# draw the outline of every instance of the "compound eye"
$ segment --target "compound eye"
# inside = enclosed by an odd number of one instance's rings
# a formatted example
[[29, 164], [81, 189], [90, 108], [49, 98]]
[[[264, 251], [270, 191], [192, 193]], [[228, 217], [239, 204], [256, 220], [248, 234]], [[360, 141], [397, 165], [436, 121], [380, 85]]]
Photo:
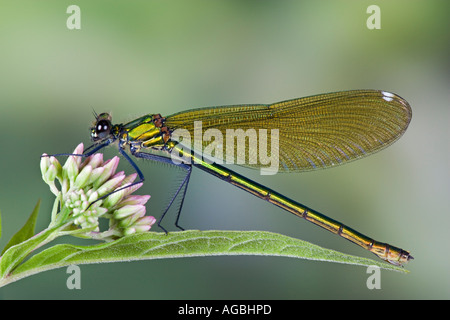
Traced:
[[96, 130], [97, 134], [106, 133], [104, 132], [109, 133], [110, 129], [110, 122], [106, 120], [100, 120], [96, 125]]
[[97, 122], [93, 128], [91, 128], [91, 137], [93, 141], [96, 141], [105, 139], [109, 137], [111, 133], [111, 122], [108, 120], [103, 120], [105, 119], [97, 121]]

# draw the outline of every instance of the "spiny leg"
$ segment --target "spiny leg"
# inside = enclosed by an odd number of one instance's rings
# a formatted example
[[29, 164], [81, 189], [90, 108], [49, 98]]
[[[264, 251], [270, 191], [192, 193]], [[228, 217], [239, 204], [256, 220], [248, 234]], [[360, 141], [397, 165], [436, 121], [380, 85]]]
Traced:
[[83, 154], [70, 154], [66, 153], [49, 155], [42, 155], [41, 158], [44, 157], [48, 157], [67, 156], [71, 156], [88, 157], [92, 155], [98, 151], [99, 150], [107, 146], [112, 142], [108, 140], [108, 141], [105, 142], [97, 145], [98, 144], [94, 144], [90, 146], [86, 149], [84, 150]]
[[[137, 165], [132, 159], [125, 151], [121, 145], [119, 145], [119, 151], [124, 158], [130, 163], [138, 175], [140, 180], [134, 182], [130, 184], [117, 189], [99, 198], [93, 202], [89, 204], [88, 208], [93, 204], [98, 201], [104, 199], [114, 193], [122, 190], [144, 182], [145, 178], [142, 172]], [[163, 156], [151, 154], [140, 152], [134, 152], [133, 155], [137, 157], [159, 162], [161, 162], [179, 166], [186, 170], [188, 166], [188, 181], [190, 175], [191, 167], [183, 164], [178, 165], [174, 163], [168, 158]], [[175, 198], [178, 194], [183, 184], [185, 184], [185, 181], [183, 181], [182, 185], [177, 191], [174, 197], [170, 202], [169, 206], [165, 210], [158, 223], [158, 225], [167, 235], [168, 231], [164, 228], [160, 224], [164, 216], [169, 209]], [[94, 152], [97, 151], [99, 149], [95, 147]], [[91, 155], [93, 152], [90, 152]], [[181, 212], [181, 206], [180, 209]]]
[[[183, 190], [181, 203], [180, 204], [176, 218], [175, 225], [178, 229], [184, 230], [178, 223], [180, 216], [187, 188], [192, 170], [192, 166], [187, 164], [181, 163], [174, 163], [170, 158], [153, 154], [142, 152], [134, 152], [133, 155], [139, 158], [155, 161], [161, 162], [179, 167], [186, 171], [186, 175], [167, 206], [163, 212], [158, 222], [158, 226], [166, 233], [168, 233], [166, 229], [162, 227], [161, 223], [166, 214], [179, 194], [181, 190]], [[139, 170], [136, 165], [135, 169], [138, 171]], [[132, 163], [133, 167], [136, 164]]]
[[[188, 167], [188, 172], [185, 177], [180, 187], [180, 188], [184, 186], [183, 194], [181, 200], [175, 223], [175, 226], [182, 230], [184, 230], [178, 223], [180, 217], [181, 211], [184, 201], [186, 193], [188, 186], [189, 180], [190, 182], [190, 177], [192, 170], [192, 166], [190, 165], [186, 167]], [[178, 193], [180, 191], [177, 191], [177, 195]]]

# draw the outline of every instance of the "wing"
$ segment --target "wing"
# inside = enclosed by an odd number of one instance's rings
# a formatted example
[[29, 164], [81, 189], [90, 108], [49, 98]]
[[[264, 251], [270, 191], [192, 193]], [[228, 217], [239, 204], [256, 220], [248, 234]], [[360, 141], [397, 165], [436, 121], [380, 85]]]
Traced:
[[[385, 148], [394, 142], [405, 132], [411, 119], [412, 113], [409, 104], [396, 94], [378, 90], [355, 90], [324, 94], [285, 101], [268, 105], [243, 105], [203, 108], [186, 111], [166, 117], [165, 123], [170, 130], [185, 129], [189, 132], [192, 139], [188, 144], [198, 152], [200, 147], [209, 154], [213, 148], [212, 156], [248, 167], [259, 168], [264, 166], [263, 156], [279, 156], [279, 171], [304, 171], [335, 166], [367, 156]], [[278, 140], [272, 133], [274, 129], [278, 129]], [[265, 142], [265, 148], [260, 148]]]

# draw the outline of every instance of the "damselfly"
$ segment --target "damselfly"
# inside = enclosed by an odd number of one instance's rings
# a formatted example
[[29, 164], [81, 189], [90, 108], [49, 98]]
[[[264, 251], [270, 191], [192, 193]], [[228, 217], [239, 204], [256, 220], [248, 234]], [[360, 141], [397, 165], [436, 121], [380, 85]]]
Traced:
[[[108, 145], [118, 141], [118, 150], [137, 172], [139, 179], [136, 184], [144, 181], [144, 175], [127, 151], [133, 156], [177, 166], [184, 170], [185, 176], [158, 222], [162, 230], [161, 222], [176, 197], [180, 194], [181, 200], [175, 224], [179, 229], [178, 220], [193, 166], [209, 173], [279, 207], [340, 236], [368, 250], [389, 263], [400, 265], [413, 258], [408, 251], [372, 239], [308, 207], [286, 197], [219, 164], [221, 159], [232, 160], [243, 166], [255, 168], [264, 168], [263, 156], [269, 155], [278, 162], [265, 173], [282, 172], [298, 172], [336, 166], [370, 155], [390, 145], [404, 133], [411, 119], [411, 109], [407, 101], [395, 94], [378, 90], [355, 90], [313, 96], [266, 105], [260, 104], [213, 107], [191, 110], [168, 116], [149, 114], [124, 124], [113, 124], [108, 113], [97, 114], [91, 133], [91, 139], [95, 143], [78, 156], [88, 157]], [[244, 134], [243, 146], [232, 146], [223, 151], [225, 142], [218, 135], [226, 135], [239, 130]], [[261, 142], [265, 139], [265, 149], [254, 148], [252, 144]], [[260, 133], [256, 141], [250, 138], [250, 129]], [[276, 130], [277, 134], [268, 139], [266, 130]], [[204, 150], [209, 150], [208, 156], [215, 157], [216, 163], [204, 155]]]

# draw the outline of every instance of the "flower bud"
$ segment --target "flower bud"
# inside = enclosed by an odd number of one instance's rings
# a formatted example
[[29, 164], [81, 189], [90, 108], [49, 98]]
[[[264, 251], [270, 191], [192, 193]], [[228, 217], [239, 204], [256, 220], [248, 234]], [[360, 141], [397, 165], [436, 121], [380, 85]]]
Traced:
[[[49, 185], [52, 192], [60, 198], [60, 207], [67, 209], [62, 219], [72, 219], [74, 225], [81, 229], [86, 229], [84, 236], [89, 236], [96, 239], [105, 239], [138, 232], [148, 231], [155, 222], [155, 217], [145, 216], [146, 209], [145, 205], [150, 196], [131, 195], [131, 193], [140, 188], [142, 183], [132, 185], [137, 176], [136, 172], [126, 177], [123, 171], [115, 173], [120, 159], [116, 157], [103, 163], [103, 155], [99, 154], [92, 155], [83, 161], [83, 144], [79, 144], [73, 152], [74, 156], [69, 156], [63, 167], [55, 157], [48, 157], [45, 153], [41, 159], [40, 166], [43, 179]], [[99, 218], [110, 219], [109, 230], [100, 233]], [[60, 191], [55, 183], [56, 178], [60, 181]], [[60, 216], [56, 213], [55, 217]]]

